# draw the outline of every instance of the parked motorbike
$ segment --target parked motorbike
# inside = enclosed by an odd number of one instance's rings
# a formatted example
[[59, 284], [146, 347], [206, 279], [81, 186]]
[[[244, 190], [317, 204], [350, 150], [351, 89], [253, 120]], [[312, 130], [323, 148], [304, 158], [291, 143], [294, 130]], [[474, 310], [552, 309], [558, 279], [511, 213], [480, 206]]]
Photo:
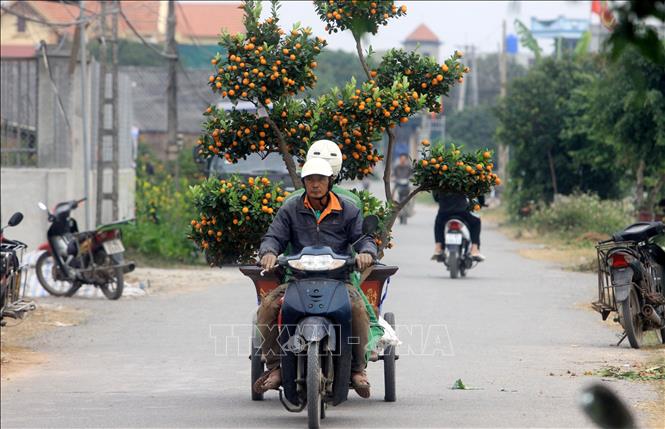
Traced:
[[632, 348], [641, 348], [644, 331], [655, 330], [660, 332], [661, 340], [665, 344], [665, 288], [663, 284], [663, 278], [665, 270], [665, 225], [661, 222], [639, 222], [628, 227], [624, 230], [613, 235], [611, 239], [599, 242], [597, 246], [599, 274], [599, 299], [592, 304], [605, 320], [611, 312], [618, 312], [618, 317], [614, 319], [621, 324], [625, 331], [621, 341], [627, 337]]
[[[307, 408], [309, 428], [318, 428], [328, 403], [337, 406], [346, 400], [350, 386], [352, 348], [349, 339], [351, 335], [351, 305], [345, 284], [355, 266], [355, 257], [333, 253], [331, 248], [323, 246], [304, 247], [299, 254], [278, 257], [278, 266], [291, 272], [293, 277], [284, 295], [280, 315], [280, 330], [282, 385], [279, 393], [282, 404], [289, 412], [300, 412]], [[389, 346], [379, 355], [373, 355], [370, 361], [384, 360], [385, 400], [389, 402], [395, 401], [395, 362], [398, 358], [394, 346]], [[362, 286], [366, 296], [372, 295], [376, 299], [381, 296], [386, 279], [397, 271], [397, 267], [380, 266], [374, 269]], [[257, 267], [242, 267], [241, 271], [254, 281], [259, 299], [279, 284], [279, 278], [272, 273], [265, 273]], [[260, 350], [261, 341], [255, 334], [252, 343], [252, 386], [264, 370]], [[369, 215], [363, 224], [363, 233], [368, 234], [375, 230], [378, 219]], [[386, 313], [383, 318], [394, 328], [395, 318], [393, 313]], [[262, 400], [263, 396], [252, 391], [252, 400]], [[378, 306], [380, 302], [370, 300], [370, 304]]]
[[44, 251], [36, 261], [36, 273], [40, 283], [53, 296], [73, 296], [83, 284], [91, 284], [99, 288], [108, 299], [115, 300], [121, 297], [124, 286], [124, 274], [134, 270], [136, 264], [124, 260], [124, 247], [122, 241], [121, 231], [114, 227], [132, 221], [127, 220], [101, 225], [93, 231], [79, 232], [76, 220], [71, 217], [71, 211], [77, 208], [85, 199], [62, 202], [57, 204], [53, 212], [49, 211], [45, 204], [39, 202], [39, 207], [46, 212], [51, 225], [47, 233], [47, 241], [38, 247]]
[[24, 278], [25, 265], [22, 265], [22, 253], [27, 248], [26, 244], [16, 240], [7, 239], [4, 235], [4, 229], [18, 225], [23, 220], [23, 214], [17, 211], [9, 220], [8, 225], [0, 229], [0, 326], [5, 326], [6, 322], [5, 317], [16, 319], [22, 318], [27, 311], [34, 310], [36, 305], [31, 301], [26, 301], [23, 296], [24, 292]]
[[460, 276], [465, 277], [468, 270], [476, 266], [478, 262], [473, 260], [471, 256], [471, 242], [470, 233], [468, 227], [462, 219], [454, 217], [445, 222], [445, 249], [439, 261], [444, 263], [450, 273], [450, 277], [454, 279]]
[[[410, 180], [406, 178], [396, 179], [395, 186], [395, 190], [398, 197], [398, 201], [404, 201], [408, 196], [410, 192]], [[411, 200], [407, 206], [402, 209], [399, 214], [399, 218], [400, 224], [406, 224], [408, 217], [412, 216], [414, 200]]]

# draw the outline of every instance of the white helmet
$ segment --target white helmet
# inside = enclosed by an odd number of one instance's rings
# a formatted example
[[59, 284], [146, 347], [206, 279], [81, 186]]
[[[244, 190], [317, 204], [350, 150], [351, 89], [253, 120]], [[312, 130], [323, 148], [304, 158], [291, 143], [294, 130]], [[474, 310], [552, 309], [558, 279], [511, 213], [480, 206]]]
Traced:
[[332, 141], [328, 140], [318, 140], [311, 145], [307, 153], [306, 159], [308, 160], [316, 158], [320, 158], [326, 160], [330, 165], [335, 177], [340, 173], [343, 161], [341, 151], [338, 145]]
[[303, 166], [301, 173], [301, 179], [311, 175], [320, 175], [324, 176], [329, 177], [333, 176], [333, 172], [331, 167], [329, 163], [325, 160], [320, 158], [314, 158], [307, 160]]

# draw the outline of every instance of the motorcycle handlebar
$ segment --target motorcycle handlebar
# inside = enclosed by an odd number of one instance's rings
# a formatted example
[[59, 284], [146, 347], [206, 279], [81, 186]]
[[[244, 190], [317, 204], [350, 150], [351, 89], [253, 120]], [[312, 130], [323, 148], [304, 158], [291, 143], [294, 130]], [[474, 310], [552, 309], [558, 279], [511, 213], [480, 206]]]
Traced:
[[[289, 268], [288, 261], [283, 255], [278, 256], [276, 263], [272, 268], [268, 270], [264, 269], [260, 272], [260, 276], [264, 276], [267, 273], [274, 271], [277, 267], [285, 268]], [[356, 258], [353, 256], [349, 256], [346, 261], [344, 266], [349, 267], [353, 267], [354, 271], [356, 268]], [[260, 266], [260, 262], [257, 262], [257, 265]]]

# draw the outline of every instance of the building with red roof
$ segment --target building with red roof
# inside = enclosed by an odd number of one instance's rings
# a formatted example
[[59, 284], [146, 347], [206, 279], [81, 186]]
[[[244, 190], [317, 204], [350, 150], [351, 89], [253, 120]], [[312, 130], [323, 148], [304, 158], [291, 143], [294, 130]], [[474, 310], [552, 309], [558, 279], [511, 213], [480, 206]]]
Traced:
[[[5, 1], [4, 8], [0, 14], [0, 22], [2, 41], [2, 52], [13, 55], [34, 56], [34, 50], [43, 39], [48, 45], [58, 44], [63, 38], [69, 40], [73, 37], [80, 12], [78, 5], [59, 2], [26, 0], [28, 1]], [[244, 31], [243, 12], [239, 2], [209, 2], [197, 3], [181, 1], [176, 3], [176, 40], [178, 44], [205, 45], [215, 45], [222, 30], [234, 34]], [[123, 12], [134, 28], [145, 40], [155, 43], [165, 43], [166, 37], [168, 1], [132, 1], [122, 0], [120, 4]], [[119, 22], [119, 37], [123, 39], [140, 40], [121, 16]], [[101, 1], [85, 1], [85, 16], [93, 16], [99, 13], [101, 6]], [[100, 27], [94, 19], [87, 29], [88, 39], [94, 38]]]
[[403, 43], [406, 50], [417, 50], [422, 54], [434, 57], [438, 60], [439, 54], [439, 48], [441, 42], [434, 32], [424, 24], [420, 24], [414, 31], [407, 36]]

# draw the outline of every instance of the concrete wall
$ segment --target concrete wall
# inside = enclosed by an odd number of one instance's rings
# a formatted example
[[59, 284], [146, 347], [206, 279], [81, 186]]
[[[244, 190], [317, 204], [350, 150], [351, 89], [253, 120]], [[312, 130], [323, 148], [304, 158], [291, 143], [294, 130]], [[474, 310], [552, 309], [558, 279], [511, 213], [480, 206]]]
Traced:
[[[37, 207], [37, 203], [43, 201], [51, 210], [57, 202], [83, 198], [83, 177], [78, 177], [79, 171], [71, 169], [11, 168], [3, 167], [0, 171], [0, 192], [1, 206], [0, 221], [4, 226], [12, 214], [17, 211], [21, 211], [24, 215], [24, 219], [20, 225], [6, 231], [8, 237], [24, 241], [33, 250], [46, 239], [46, 232], [49, 226], [46, 214]], [[119, 178], [121, 190], [119, 204], [119, 219], [134, 218], [134, 169], [121, 169]], [[78, 222], [80, 230], [85, 228], [85, 205], [73, 212], [73, 216]], [[84, 203], [90, 206], [93, 222], [95, 217], [95, 196], [93, 187], [91, 198], [92, 204]], [[93, 172], [90, 183], [96, 183], [96, 177]], [[103, 219], [104, 223], [113, 219]], [[109, 209], [104, 213], [110, 213]]]

